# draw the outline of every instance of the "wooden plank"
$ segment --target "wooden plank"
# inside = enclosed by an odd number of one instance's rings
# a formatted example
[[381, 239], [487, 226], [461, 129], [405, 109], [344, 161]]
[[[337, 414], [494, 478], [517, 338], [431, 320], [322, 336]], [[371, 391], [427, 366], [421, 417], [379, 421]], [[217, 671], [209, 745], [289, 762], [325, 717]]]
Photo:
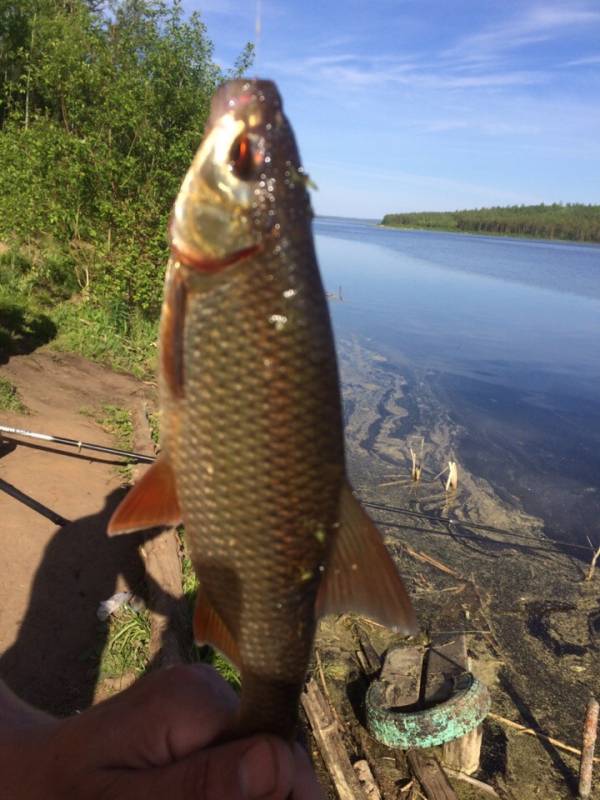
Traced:
[[455, 678], [469, 670], [465, 634], [459, 634], [452, 638], [433, 643], [429, 650], [426, 667], [424, 700], [427, 705], [432, 705], [449, 699], [453, 689]]
[[354, 632], [360, 646], [361, 657], [358, 658], [367, 677], [379, 671], [381, 667], [381, 659], [371, 643], [368, 634], [358, 625], [354, 625]]
[[441, 746], [440, 760], [442, 761], [443, 765], [464, 773], [470, 775], [477, 771], [479, 767], [483, 730], [483, 725], [479, 726], [463, 736], [452, 741], [448, 742]]
[[412, 772], [419, 782], [426, 797], [430, 800], [459, 800], [441, 766], [434, 757], [415, 750], [408, 750], [407, 757]]
[[424, 647], [397, 647], [389, 651], [386, 655], [380, 678], [381, 681], [388, 684], [385, 693], [386, 705], [390, 708], [402, 708], [416, 705], [419, 700]]
[[[432, 644], [427, 662], [424, 699], [427, 705], [442, 702], [450, 697], [454, 683], [454, 679], [470, 669], [465, 637], [462, 633], [452, 638], [440, 640]], [[482, 727], [481, 725], [464, 736], [446, 743], [435, 751], [439, 756], [443, 764], [469, 775], [475, 772], [479, 766], [482, 737]]]
[[326, 767], [330, 775], [340, 800], [366, 800], [366, 796], [355, 773], [344, 745], [340, 729], [328, 703], [314, 678], [311, 679], [301, 697], [301, 701], [311, 726], [314, 737]]

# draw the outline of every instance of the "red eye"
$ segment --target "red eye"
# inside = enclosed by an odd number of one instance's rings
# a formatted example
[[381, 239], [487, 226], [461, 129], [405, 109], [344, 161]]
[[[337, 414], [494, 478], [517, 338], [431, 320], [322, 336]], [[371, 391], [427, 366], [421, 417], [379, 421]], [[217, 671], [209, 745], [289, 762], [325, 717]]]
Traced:
[[243, 134], [234, 141], [231, 148], [230, 155], [231, 164], [233, 173], [241, 180], [247, 181], [252, 177], [254, 164], [253, 159], [253, 155], [251, 143], [247, 135]]

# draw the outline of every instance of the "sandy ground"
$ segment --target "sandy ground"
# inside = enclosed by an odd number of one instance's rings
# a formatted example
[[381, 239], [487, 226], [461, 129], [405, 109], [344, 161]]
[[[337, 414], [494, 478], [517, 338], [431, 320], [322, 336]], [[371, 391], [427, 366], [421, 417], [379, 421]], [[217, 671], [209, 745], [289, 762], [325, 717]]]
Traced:
[[[96, 684], [99, 658], [104, 643], [102, 631], [95, 614], [99, 603], [127, 585], [141, 591], [143, 586], [143, 569], [132, 537], [106, 538], [106, 522], [122, 494], [114, 457], [22, 439], [6, 437], [0, 444], [0, 549], [2, 556], [0, 591], [0, 674], [20, 695], [39, 706], [59, 713], [84, 708], [91, 703]], [[111, 446], [116, 444], [89, 413], [107, 404], [129, 408], [141, 403], [144, 386], [129, 376], [117, 374], [75, 356], [39, 351], [29, 356], [15, 356], [0, 369], [0, 374], [16, 386], [30, 414], [20, 415], [0, 411], [0, 420], [8, 425]], [[61, 518], [68, 523], [57, 525]]]

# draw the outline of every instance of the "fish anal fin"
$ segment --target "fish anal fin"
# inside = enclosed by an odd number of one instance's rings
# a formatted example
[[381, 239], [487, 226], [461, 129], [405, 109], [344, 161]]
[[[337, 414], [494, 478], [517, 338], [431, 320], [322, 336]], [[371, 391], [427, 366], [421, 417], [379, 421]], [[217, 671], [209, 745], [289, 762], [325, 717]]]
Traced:
[[177, 497], [174, 474], [166, 457], [159, 457], [128, 492], [113, 514], [108, 525], [108, 534], [126, 533], [161, 526], [175, 526], [181, 523], [181, 514]]
[[241, 669], [241, 659], [238, 646], [229, 630], [211, 603], [202, 586], [198, 590], [193, 621], [193, 629], [195, 641], [198, 645], [209, 644], [219, 651], [239, 670]]
[[346, 482], [341, 492], [340, 507], [340, 526], [317, 598], [316, 609], [317, 617], [333, 613], [355, 612], [402, 634], [413, 635], [419, 631], [413, 608], [401, 578], [378, 530], [352, 493], [351, 488]]

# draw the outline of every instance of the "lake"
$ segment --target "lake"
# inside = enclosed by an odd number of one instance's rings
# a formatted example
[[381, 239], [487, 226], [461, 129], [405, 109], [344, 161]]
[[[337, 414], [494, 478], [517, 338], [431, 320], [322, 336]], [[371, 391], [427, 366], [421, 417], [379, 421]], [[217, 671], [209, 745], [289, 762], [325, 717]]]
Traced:
[[321, 269], [327, 291], [342, 287], [343, 302], [330, 304], [337, 338], [354, 336], [368, 340], [396, 365], [425, 379], [458, 428], [457, 459], [475, 474], [486, 478], [504, 498], [516, 497], [525, 510], [543, 518], [547, 534], [555, 538], [600, 544], [600, 246], [382, 228], [371, 222], [318, 217], [314, 226]]

